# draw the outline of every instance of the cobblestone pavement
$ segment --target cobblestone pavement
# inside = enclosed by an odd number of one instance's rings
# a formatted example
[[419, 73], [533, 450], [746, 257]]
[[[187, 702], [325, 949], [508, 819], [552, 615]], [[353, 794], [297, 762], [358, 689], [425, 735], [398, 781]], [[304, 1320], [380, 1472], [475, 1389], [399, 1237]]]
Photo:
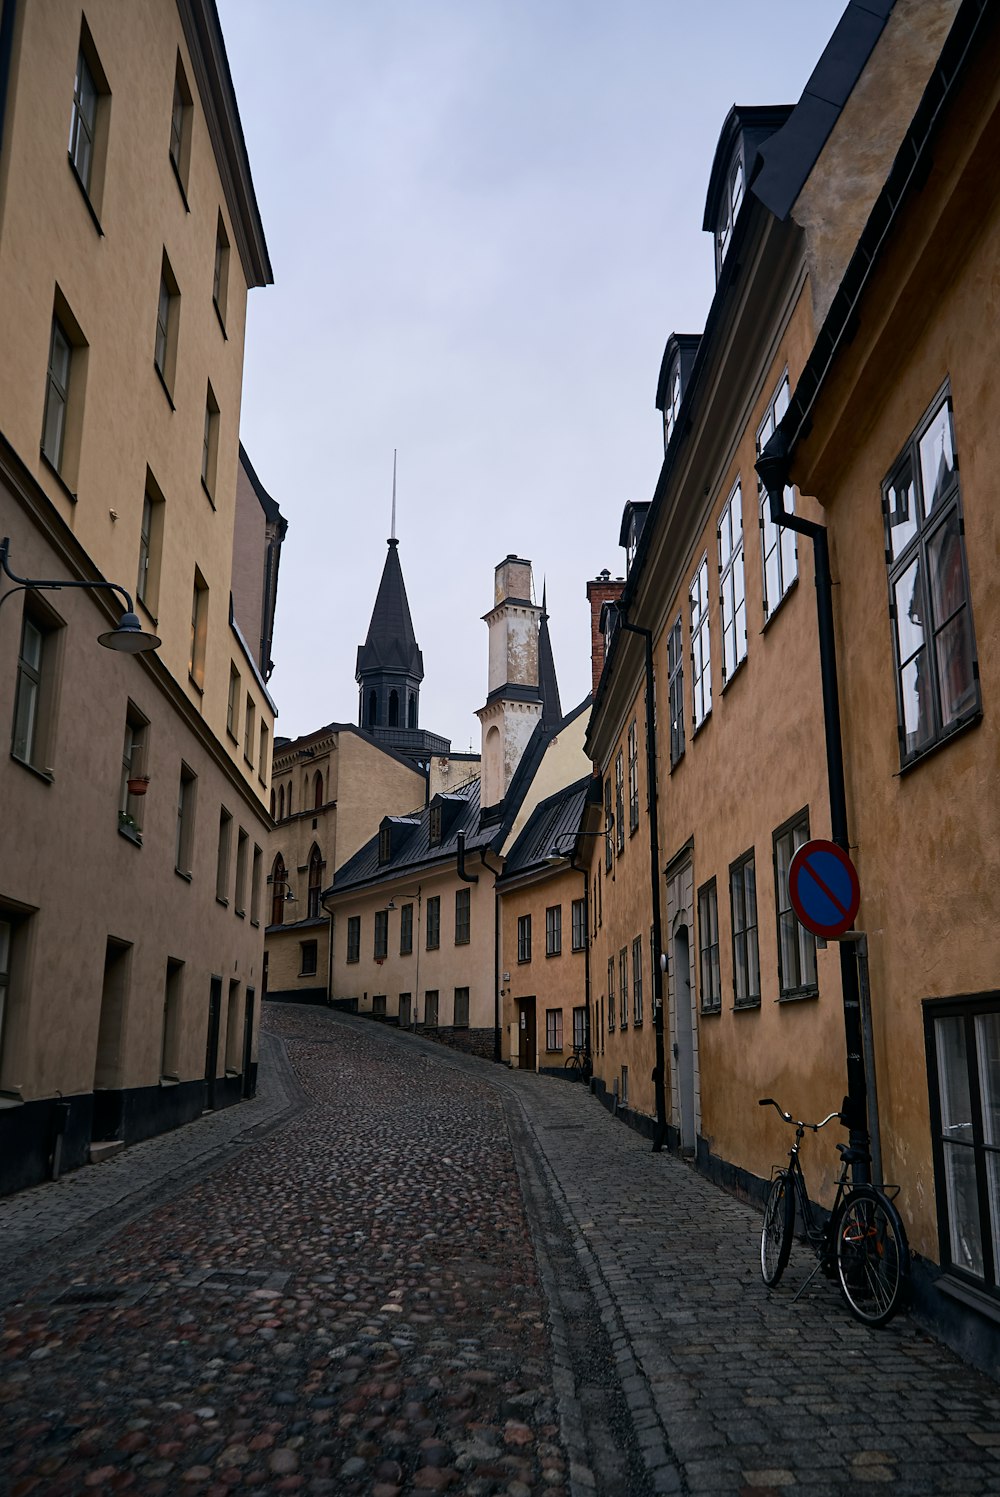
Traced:
[[14, 1497], [96, 1492], [239, 1494], [253, 1490], [384, 1496], [424, 1491], [517, 1497], [648, 1497], [655, 1492], [831, 1496], [880, 1482], [901, 1495], [1000, 1491], [1000, 1389], [918, 1333], [905, 1316], [878, 1332], [851, 1321], [832, 1286], [818, 1280], [795, 1307], [785, 1283], [769, 1295], [755, 1270], [760, 1217], [614, 1121], [580, 1085], [503, 1070], [361, 1020], [298, 1006], [267, 1010], [276, 1037], [257, 1099], [0, 1205], [0, 1489]]

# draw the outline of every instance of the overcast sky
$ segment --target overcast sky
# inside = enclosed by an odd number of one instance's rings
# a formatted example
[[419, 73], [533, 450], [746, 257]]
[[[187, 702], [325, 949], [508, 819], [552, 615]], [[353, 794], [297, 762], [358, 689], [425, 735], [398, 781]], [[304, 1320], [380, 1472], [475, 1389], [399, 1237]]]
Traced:
[[261, 478], [289, 521], [281, 563], [272, 688], [279, 707], [278, 734], [296, 736], [332, 720], [357, 721], [356, 650], [365, 637], [389, 537], [393, 448], [399, 449], [397, 531], [413, 622], [424, 660], [420, 725], [450, 737], [457, 752], [480, 746], [475, 710], [486, 700], [487, 628], [479, 619], [492, 604], [493, 567], [510, 551], [532, 559], [538, 599], [545, 579], [563, 710], [576, 706], [591, 688], [586, 579], [625, 568], [617, 540], [623, 503], [650, 498], [662, 459], [662, 431], [654, 403], [660, 359], [669, 332], [701, 330], [715, 285], [711, 239], [701, 228], [708, 174], [721, 127], [731, 104], [795, 103], [845, 4], [837, 0], [340, 0], [218, 0], [276, 284], [250, 293], [241, 437]]

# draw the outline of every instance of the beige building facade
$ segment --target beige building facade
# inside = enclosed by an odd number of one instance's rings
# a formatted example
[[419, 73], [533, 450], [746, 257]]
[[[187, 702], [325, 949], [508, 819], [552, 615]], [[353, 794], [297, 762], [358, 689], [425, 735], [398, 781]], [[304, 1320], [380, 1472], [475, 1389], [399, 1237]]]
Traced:
[[[0, 385], [0, 531], [8, 539], [0, 618], [0, 713], [10, 735], [10, 753], [0, 765], [3, 824], [0, 833], [0, 1131], [3, 1135], [1, 1188], [12, 1189], [85, 1161], [94, 1145], [119, 1146], [246, 1095], [254, 1086], [262, 955], [261, 913], [274, 710], [258, 655], [235, 624], [230, 602], [234, 557], [241, 544], [235, 503], [246, 291], [271, 281], [270, 268], [216, 13], [201, 0], [123, 8], [109, 1], [11, 6], [3, 17], [12, 26], [0, 144], [0, 305], [5, 309]], [[142, 631], [162, 641], [154, 652], [131, 655], [100, 648], [96, 636], [115, 627], [125, 602], [103, 580], [127, 593]], [[239, 733], [232, 734], [233, 676], [238, 675]], [[242, 543], [249, 572], [253, 541]]]

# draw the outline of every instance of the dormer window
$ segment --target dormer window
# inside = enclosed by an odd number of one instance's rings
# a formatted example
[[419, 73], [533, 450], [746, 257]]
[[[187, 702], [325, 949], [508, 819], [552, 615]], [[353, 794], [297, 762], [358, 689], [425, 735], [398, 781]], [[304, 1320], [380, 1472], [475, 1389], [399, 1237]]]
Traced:
[[431, 806], [429, 820], [429, 842], [432, 847], [440, 844], [442, 835], [442, 808], [440, 804]]
[[668, 447], [678, 419], [681, 400], [681, 377], [679, 361], [674, 367], [670, 382], [668, 397], [664, 407], [664, 451]]
[[380, 829], [379, 838], [379, 864], [383, 865], [389, 862], [391, 858], [391, 828], [388, 826], [384, 826]]
[[720, 217], [717, 233], [717, 273], [721, 273], [722, 265], [731, 243], [735, 224], [744, 195], [744, 168], [741, 150], [735, 157], [730, 167], [727, 183], [727, 188], [720, 209]]

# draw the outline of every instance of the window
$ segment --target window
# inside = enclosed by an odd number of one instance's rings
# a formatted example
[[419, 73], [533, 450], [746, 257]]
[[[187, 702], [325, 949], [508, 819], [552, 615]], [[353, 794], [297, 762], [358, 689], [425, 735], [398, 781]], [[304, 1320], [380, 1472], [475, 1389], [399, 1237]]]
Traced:
[[213, 302], [224, 334], [228, 292], [229, 268], [229, 243], [221, 213], [218, 218], [213, 275]]
[[980, 714], [981, 702], [964, 542], [964, 531], [950, 392], [944, 389], [918, 427], [882, 488], [901, 765], [905, 765]]
[[439, 1021], [438, 1010], [438, 1003], [439, 995], [437, 990], [427, 990], [425, 994], [424, 1013], [424, 1022], [426, 1026], [437, 1027]]
[[141, 842], [142, 816], [147, 775], [146, 764], [147, 755], [148, 721], [134, 704], [129, 700], [126, 711], [118, 808], [119, 828], [134, 841]]
[[432, 896], [427, 900], [426, 923], [426, 950], [438, 949], [440, 945], [440, 896]]
[[639, 807], [637, 761], [637, 738], [636, 723], [634, 719], [628, 730], [628, 783], [629, 805], [629, 823], [630, 833], [634, 833], [638, 829], [639, 819]]
[[546, 1051], [561, 1051], [563, 1047], [563, 1014], [561, 1009], [546, 1009]]
[[254, 744], [256, 721], [256, 711], [254, 702], [251, 696], [247, 693], [245, 708], [244, 751], [245, 760], [252, 766], [253, 762]]
[[633, 940], [632, 947], [633, 1008], [633, 1023], [640, 1026], [643, 1022], [642, 944], [642, 937], [637, 937]]
[[378, 861], [380, 865], [386, 864], [391, 860], [392, 850], [391, 827], [388, 825], [383, 825], [379, 831], [379, 838]]
[[107, 141], [110, 89], [90, 33], [84, 21], [81, 32], [74, 80], [68, 143], [68, 159], [96, 226], [100, 232], [98, 217], [103, 191]]
[[738, 213], [744, 197], [744, 171], [742, 155], [740, 152], [732, 162], [727, 178], [716, 237], [716, 258], [717, 278], [721, 273], [722, 265], [731, 244]]
[[180, 1079], [181, 1062], [183, 981], [184, 962], [168, 957], [166, 968], [161, 1046], [160, 1077], [165, 1080], [176, 1081]]
[[682, 620], [678, 616], [668, 636], [668, 685], [670, 736], [670, 762], [672, 768], [684, 754], [683, 652], [682, 645]]
[[517, 939], [518, 963], [531, 962], [531, 915], [527, 914], [518, 917], [517, 926]]
[[87, 341], [60, 289], [56, 286], [51, 326], [40, 451], [44, 459], [60, 478], [65, 489], [74, 500], [82, 432], [83, 407], [89, 349]]
[[172, 402], [172, 395], [175, 379], [180, 295], [178, 285], [165, 250], [162, 257], [157, 309], [156, 330], [154, 344], [154, 365]]
[[224, 904], [228, 904], [229, 871], [231, 843], [232, 817], [225, 807], [220, 807], [217, 859], [216, 898]]
[[693, 724], [695, 732], [711, 712], [712, 700], [709, 617], [708, 612], [708, 566], [707, 557], [702, 560], [689, 591], [692, 669]]
[[615, 1029], [616, 1012], [615, 1003], [615, 960], [612, 956], [608, 961], [608, 992], [607, 1023], [608, 1033]]
[[571, 928], [572, 950], [576, 952], [583, 950], [586, 944], [586, 899], [573, 900], [571, 907]]
[[612, 788], [610, 778], [605, 780], [604, 789], [605, 831], [605, 871], [610, 872], [613, 866], [614, 851], [613, 832], [614, 825], [612, 811]]
[[[278, 792], [277, 819], [280, 820], [284, 818], [284, 786], [280, 785]], [[273, 790], [272, 795], [273, 798]]]
[[204, 684], [205, 663], [208, 621], [208, 587], [198, 568], [196, 566], [193, 585], [190, 647], [189, 660], [189, 677], [199, 691], [203, 690]]
[[373, 995], [372, 1004], [372, 1012], [374, 1017], [385, 1017], [387, 1010], [387, 995], [384, 994], [380, 995]]
[[324, 793], [323, 776], [321, 771], [317, 770], [315, 775], [314, 786], [314, 809], [318, 810], [322, 808]]
[[21, 762], [45, 773], [50, 773], [55, 739], [54, 729], [61, 646], [62, 621], [34, 596], [26, 595], [23, 607], [21, 638], [18, 656], [11, 747], [11, 754]]
[[219, 435], [220, 410], [210, 382], [207, 389], [203, 434], [203, 446], [201, 470], [201, 480], [203, 488], [214, 508], [214, 494], [216, 488]]
[[584, 1048], [586, 1043], [586, 1025], [587, 1010], [585, 1006], [576, 1006], [572, 1012], [572, 1022], [573, 1042], [574, 1048]]
[[402, 905], [400, 920], [400, 955], [410, 955], [413, 950], [413, 907], [412, 902]]
[[429, 820], [429, 846], [439, 845], [442, 837], [442, 806], [438, 804], [430, 807]]
[[239, 1073], [241, 1066], [241, 1029], [239, 1021], [240, 1017], [240, 982], [236, 979], [230, 979], [229, 986], [226, 1026], [225, 1053], [225, 1066], [227, 1074]]
[[239, 700], [241, 688], [241, 677], [235, 663], [231, 663], [227, 710], [227, 733], [235, 740], [237, 735]]
[[180, 770], [178, 790], [176, 835], [175, 842], [175, 869], [187, 878], [191, 878], [192, 851], [194, 843], [194, 832], [197, 784], [197, 776], [182, 762]]
[[701, 992], [701, 1012], [717, 1012], [721, 1010], [721, 989], [719, 953], [717, 890], [714, 879], [698, 891], [698, 912]]
[[299, 976], [313, 976], [317, 975], [318, 943], [314, 940], [300, 942], [300, 967]]
[[619, 748], [615, 760], [615, 813], [616, 823], [615, 827], [616, 849], [619, 855], [624, 851], [625, 841], [624, 800], [624, 780], [623, 751]]
[[323, 864], [319, 848], [314, 844], [310, 853], [308, 869], [307, 904], [307, 918], [314, 919], [319, 918], [321, 913], [322, 874]]
[[256, 843], [253, 849], [251, 879], [251, 924], [255, 927], [259, 925], [260, 913], [261, 879], [262, 861], [263, 855], [262, 850]]
[[347, 923], [347, 948], [346, 959], [347, 963], [358, 963], [360, 956], [361, 916], [349, 916]]
[[[758, 478], [758, 496], [762, 543], [763, 583], [763, 601], [765, 622], [775, 610], [797, 577], [797, 546], [795, 532], [785, 527], [776, 527], [771, 520], [767, 490]], [[789, 379], [786, 371], [769, 405], [756, 439], [758, 457], [784, 414], [789, 402]], [[784, 508], [794, 513], [794, 490], [787, 486], [784, 491]]]
[[720, 597], [723, 637], [722, 678], [724, 683], [730, 679], [747, 654], [747, 641], [741, 485], [738, 480], [722, 512], [718, 526], [720, 585]]
[[471, 891], [468, 887], [455, 891], [455, 944], [469, 944], [470, 940], [471, 914]]
[[388, 911], [383, 909], [375, 911], [374, 920], [374, 931], [373, 954], [376, 959], [383, 959], [387, 956], [388, 934]]
[[774, 863], [778, 933], [779, 979], [781, 998], [816, 995], [817, 989], [816, 947], [815, 937], [802, 926], [792, 910], [789, 893], [788, 872], [794, 852], [809, 839], [808, 813], [804, 811], [774, 833]]
[[246, 900], [246, 884], [249, 843], [249, 836], [242, 828], [238, 828], [237, 844], [235, 899], [234, 906], [236, 915], [245, 916]]
[[629, 992], [628, 969], [628, 957], [627, 948], [622, 948], [619, 954], [619, 973], [620, 1027], [623, 1031], [628, 1027], [629, 1017]]
[[282, 856], [280, 852], [276, 857], [272, 866], [272, 872], [269, 880], [272, 888], [270, 925], [281, 925], [284, 921], [284, 914], [285, 898], [287, 887], [287, 870]]
[[169, 158], [186, 207], [187, 205], [186, 192], [190, 161], [191, 139], [192, 98], [179, 53], [176, 64], [171, 111]]
[[942, 1268], [971, 1280], [994, 1297], [1000, 1298], [1000, 994], [992, 993], [980, 997], [926, 1002], [924, 1008]]
[[668, 447], [677, 422], [681, 401], [682, 390], [680, 365], [678, 361], [674, 366], [670, 381], [668, 397], [664, 407], [664, 451]]
[[454, 995], [454, 1018], [453, 1023], [455, 1028], [467, 1028], [469, 1024], [469, 997], [470, 991], [468, 987], [455, 988]]
[[561, 955], [562, 946], [561, 941], [561, 904], [546, 908], [546, 956], [549, 957]]
[[411, 1023], [411, 993], [402, 991], [399, 995], [399, 1027], [409, 1027]]
[[751, 850], [730, 867], [730, 883], [732, 922], [734, 999], [735, 1007], [759, 1007], [761, 999], [760, 984], [755, 864], [755, 853]]
[[162, 547], [164, 506], [163, 497], [151, 473], [147, 468], [141, 523], [136, 596], [155, 619], [157, 607]]
[[262, 721], [260, 728], [258, 768], [258, 777], [262, 783], [266, 783], [268, 766], [269, 731], [267, 725]]

